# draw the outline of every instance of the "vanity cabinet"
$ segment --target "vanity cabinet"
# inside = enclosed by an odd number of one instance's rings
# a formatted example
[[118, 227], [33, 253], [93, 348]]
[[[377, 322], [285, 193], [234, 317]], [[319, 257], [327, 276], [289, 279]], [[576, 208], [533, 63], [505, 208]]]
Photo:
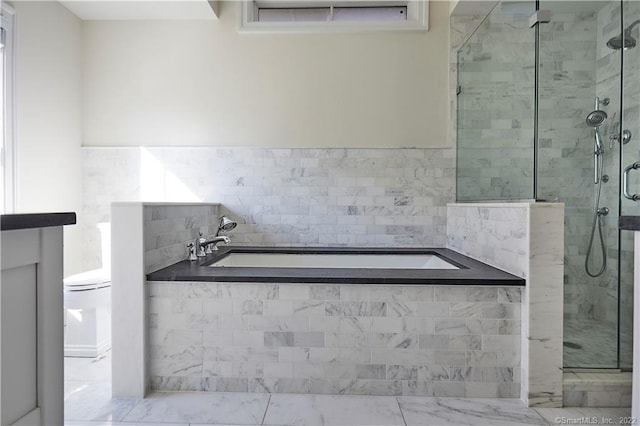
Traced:
[[0, 425], [64, 425], [63, 295], [63, 225], [76, 224], [75, 213], [52, 213], [46, 214], [1, 215], [0, 253], [1, 265], [0, 288]]
[[633, 330], [633, 362], [632, 385], [632, 419], [638, 419], [640, 415], [640, 308], [640, 277], [640, 216], [620, 216], [619, 221], [619, 226], [621, 230], [634, 231], [634, 289]]

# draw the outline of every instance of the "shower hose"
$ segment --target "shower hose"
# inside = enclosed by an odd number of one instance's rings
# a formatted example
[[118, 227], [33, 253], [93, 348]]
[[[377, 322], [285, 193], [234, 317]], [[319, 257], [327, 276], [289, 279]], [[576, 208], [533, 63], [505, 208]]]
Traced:
[[[585, 272], [591, 277], [598, 277], [602, 275], [606, 268], [607, 264], [605, 242], [604, 242], [602, 226], [602, 218], [600, 217], [607, 213], [600, 210], [599, 205], [601, 192], [603, 171], [602, 158], [599, 163], [598, 180], [596, 193], [595, 206], [593, 216], [593, 220], [590, 238], [587, 253], [585, 259]], [[602, 264], [599, 270], [596, 272], [590, 271], [589, 260], [593, 251], [593, 247], [596, 230], [597, 228], [602, 256]]]

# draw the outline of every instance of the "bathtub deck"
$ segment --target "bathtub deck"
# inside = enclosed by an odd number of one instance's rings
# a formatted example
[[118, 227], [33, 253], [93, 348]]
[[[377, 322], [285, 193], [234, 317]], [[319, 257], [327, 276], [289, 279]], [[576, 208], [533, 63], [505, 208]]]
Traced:
[[[147, 275], [148, 281], [197, 281], [230, 282], [302, 283], [321, 283], [429, 285], [477, 285], [500, 286], [524, 286], [526, 280], [465, 256], [451, 250], [440, 248], [324, 248], [266, 247], [223, 247], [216, 253], [195, 261], [185, 260]], [[460, 269], [383, 269], [361, 268], [283, 268], [263, 267], [241, 268], [230, 267], [220, 268], [212, 268], [207, 266], [230, 253], [280, 253], [357, 254], [388, 254], [392, 255], [405, 254], [433, 254], [457, 266]]]

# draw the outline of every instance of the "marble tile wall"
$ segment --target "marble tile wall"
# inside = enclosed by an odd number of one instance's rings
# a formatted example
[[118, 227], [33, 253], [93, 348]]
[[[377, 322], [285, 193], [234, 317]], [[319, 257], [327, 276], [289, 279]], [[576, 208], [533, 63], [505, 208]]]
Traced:
[[144, 220], [144, 249], [145, 273], [153, 272], [178, 262], [187, 258], [189, 253], [186, 244], [195, 240], [201, 232], [206, 239], [216, 234], [220, 205], [184, 204], [173, 205], [165, 204], [163, 205], [145, 205], [143, 210]]
[[563, 205], [555, 203], [489, 203], [483, 204], [452, 204], [448, 206], [448, 240], [447, 247], [491, 264], [526, 279], [527, 283], [522, 296], [522, 331], [521, 352], [522, 382], [521, 399], [529, 406], [552, 407], [562, 407], [563, 327], [563, 310], [562, 306], [563, 284]]
[[370, 285], [276, 284], [176, 282], [147, 282], [150, 332], [149, 364], [151, 388], [161, 390], [179, 390], [290, 393], [496, 397], [514, 398], [520, 396], [520, 287], [383, 286]]
[[[602, 344], [607, 347], [617, 347], [617, 236], [618, 156], [615, 149], [609, 149], [608, 138], [611, 123], [617, 121], [615, 91], [606, 90], [599, 82], [601, 46], [607, 48], [598, 28], [599, 15], [610, 6], [605, 6], [601, 11], [576, 9], [570, 13], [554, 12], [552, 22], [541, 26], [541, 63], [539, 147], [540, 166], [538, 191], [542, 198], [559, 200], [566, 205], [565, 230], [565, 292], [564, 297], [565, 341], [585, 347], [589, 344], [570, 332], [578, 326], [586, 327], [592, 320], [607, 325], [609, 332]], [[603, 217], [605, 243], [607, 247], [607, 269], [601, 277], [590, 278], [585, 271], [585, 262], [593, 221], [593, 214], [597, 187], [593, 182], [593, 130], [583, 120], [594, 109], [594, 96], [612, 98], [609, 106], [602, 106], [609, 115], [609, 120], [601, 129], [605, 142], [605, 171], [610, 181], [603, 183], [600, 206], [608, 206], [611, 215]], [[564, 364], [569, 367], [617, 367], [617, 353], [607, 358], [601, 352], [591, 354], [591, 358], [573, 356], [567, 352]], [[597, 271], [602, 262], [597, 235], [590, 261], [590, 269]]]
[[[515, 199], [533, 199], [533, 121], [535, 60], [534, 51], [534, 32], [528, 26], [528, 17], [511, 13], [500, 2], [457, 52], [456, 82], [459, 86], [459, 93], [456, 98], [457, 148], [457, 199], [461, 201]], [[521, 2], [533, 11], [534, 2]]]
[[457, 204], [448, 206], [447, 223], [447, 247], [458, 252], [523, 278], [527, 276], [529, 264], [529, 236], [527, 232], [529, 225], [528, 209], [520, 204], [495, 204], [491, 205], [479, 204]]
[[109, 221], [110, 203], [114, 201], [221, 202], [224, 206], [220, 213], [233, 217], [240, 225], [230, 233], [234, 245], [287, 246], [421, 246], [441, 247], [445, 244], [446, 222], [446, 203], [454, 201], [455, 149], [281, 149], [217, 148], [83, 148], [84, 208], [80, 219], [85, 233], [85, 264], [87, 268], [100, 263], [95, 223]]
[[450, 56], [449, 54], [450, 70], [449, 86], [450, 100], [449, 107], [450, 111], [449, 132], [449, 139], [453, 147], [457, 145], [457, 124], [458, 106], [457, 99], [458, 77], [458, 51], [481, 23], [484, 19], [484, 15], [452, 15], [450, 18]]

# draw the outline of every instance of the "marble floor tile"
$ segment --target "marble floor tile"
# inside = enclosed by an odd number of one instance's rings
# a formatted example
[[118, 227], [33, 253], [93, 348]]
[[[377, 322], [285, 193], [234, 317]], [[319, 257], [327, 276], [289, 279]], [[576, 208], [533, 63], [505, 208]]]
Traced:
[[225, 393], [182, 393], [160, 392], [149, 395], [146, 399], [111, 399], [110, 377], [111, 373], [110, 352], [103, 358], [65, 358], [65, 426], [246, 426], [264, 423], [271, 426], [312, 425], [406, 425], [428, 425], [494, 425], [567, 424], [575, 419], [599, 419], [599, 423], [624, 424], [624, 419], [630, 417], [630, 408], [545, 408], [529, 409], [517, 400], [403, 397], [312, 395]]
[[67, 382], [65, 385], [65, 398], [64, 402], [65, 416], [66, 420], [112, 421], [120, 421], [138, 403], [139, 399], [120, 398], [111, 398], [111, 387], [110, 383], [104, 382]]
[[473, 399], [443, 398], [397, 397], [407, 426], [416, 425], [507, 425], [511, 426], [522, 425], [545, 425], [543, 418], [533, 410], [525, 407], [520, 400], [510, 399], [493, 399], [477, 398]]
[[[195, 426], [195, 424], [189, 425], [189, 423], [134, 423], [126, 422], [128, 423], [114, 422], [102, 422], [80, 421], [65, 421], [64, 426]], [[207, 425], [201, 425], [204, 426], [209, 426]], [[215, 426], [220, 426], [219, 424]]]
[[[597, 422], [593, 421], [590, 424], [596, 424], [625, 425], [633, 424], [630, 420], [631, 412], [631, 408], [597, 408], [575, 407], [569, 408], [536, 408], [535, 411], [539, 413], [550, 425], [563, 424], [578, 424], [579, 419], [597, 419]], [[582, 424], [587, 424], [584, 420]]]
[[123, 420], [127, 422], [167, 422], [210, 423], [250, 424], [252, 425], [261, 424], [269, 399], [269, 394], [232, 393], [164, 392], [156, 392], [149, 395], [138, 403]]
[[396, 398], [394, 397], [341, 395], [343, 396], [324, 395], [274, 394], [271, 398], [263, 425], [293, 425], [300, 426], [323, 425], [348, 425], [352, 426], [363, 425], [405, 425]]
[[107, 351], [104, 355], [94, 358], [64, 357], [64, 376], [66, 381], [111, 381], [111, 352]]

